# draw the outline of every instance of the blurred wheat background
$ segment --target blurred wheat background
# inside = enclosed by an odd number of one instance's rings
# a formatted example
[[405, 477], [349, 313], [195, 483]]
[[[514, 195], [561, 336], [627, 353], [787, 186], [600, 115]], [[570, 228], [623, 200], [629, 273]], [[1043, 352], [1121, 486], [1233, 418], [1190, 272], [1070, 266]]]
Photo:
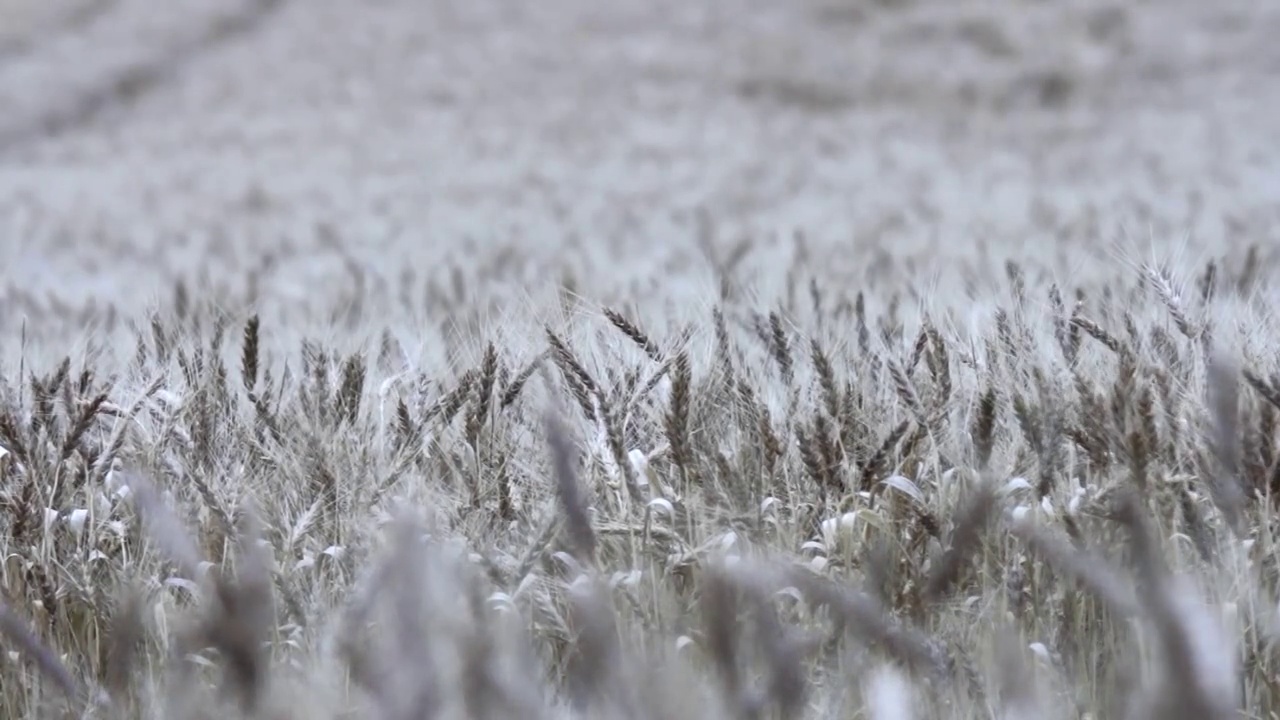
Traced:
[[708, 0], [685, 2], [318, 0], [0, 0], [0, 668], [0, 711], [7, 718], [865, 717], [1272, 718], [1280, 705], [1274, 491], [1280, 488], [1280, 325], [1273, 310], [1280, 159], [1279, 6], [1264, 2], [992, 0]]

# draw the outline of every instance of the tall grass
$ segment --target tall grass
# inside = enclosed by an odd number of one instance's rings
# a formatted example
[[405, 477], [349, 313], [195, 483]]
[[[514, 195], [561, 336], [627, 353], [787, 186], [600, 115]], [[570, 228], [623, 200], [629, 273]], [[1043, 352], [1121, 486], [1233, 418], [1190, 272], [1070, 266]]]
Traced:
[[196, 301], [136, 325], [130, 358], [82, 356], [4, 376], [0, 394], [0, 549], [5, 593], [0, 608], [0, 711], [5, 717], [488, 718], [1106, 717], [1147, 718], [1265, 717], [1280, 705], [1274, 646], [1278, 584], [1273, 495], [1279, 478], [1280, 379], [1267, 323], [1239, 332], [1257, 254], [1239, 273], [1211, 263], [1188, 292], [1169, 268], [1144, 267], [1120, 287], [1057, 284], [1012, 263], [971, 327], [952, 319], [973, 309], [946, 295], [910, 316], [898, 295], [809, 285], [809, 300], [760, 305], [729, 289], [691, 325], [646, 323], [620, 306], [581, 307], [567, 324], [550, 311], [516, 343], [514, 325], [475, 339], [445, 367], [418, 366], [392, 333], [340, 350], [310, 338], [278, 353], [282, 331], [254, 314], [236, 319]]

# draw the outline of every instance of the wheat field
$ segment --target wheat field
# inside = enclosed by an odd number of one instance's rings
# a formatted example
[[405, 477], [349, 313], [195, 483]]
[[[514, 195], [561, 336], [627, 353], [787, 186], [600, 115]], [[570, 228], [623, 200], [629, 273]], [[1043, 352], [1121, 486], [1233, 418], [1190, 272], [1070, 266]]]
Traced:
[[1280, 324], [1275, 307], [1277, 130], [1280, 9], [1264, 3], [869, 0], [592, 2], [189, 0], [3, 0], [0, 4], [0, 333], [0, 717], [33, 718], [548, 718], [1090, 718], [1275, 718], [1280, 711], [1280, 553], [1274, 519], [1280, 485]]

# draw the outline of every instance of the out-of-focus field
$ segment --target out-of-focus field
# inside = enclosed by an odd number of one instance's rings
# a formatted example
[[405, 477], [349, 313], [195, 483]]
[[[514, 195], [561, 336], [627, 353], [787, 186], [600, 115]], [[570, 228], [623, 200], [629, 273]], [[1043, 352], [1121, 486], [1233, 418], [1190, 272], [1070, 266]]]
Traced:
[[[698, 208], [714, 220], [721, 247], [749, 235], [760, 242], [738, 267], [774, 283], [796, 230], [807, 236], [820, 273], [842, 284], [909, 275], [916, 281], [978, 253], [1044, 260], [1080, 279], [1116, 269], [1102, 248], [1122, 237], [1132, 247], [1188, 242], [1194, 260], [1266, 236], [1275, 217], [1280, 51], [1272, 40], [1280, 11], [1265, 2], [857, 2], [853, 0], [549, 3], [318, 0], [314, 2], [31, 3], [8, 0], [19, 27], [37, 28], [35, 38], [7, 28], [1, 56], [0, 211], [7, 329], [23, 317], [62, 343], [82, 332], [59, 305], [132, 308], [169, 293], [176, 276], [207, 283], [231, 302], [255, 276], [268, 311], [299, 319], [305, 307], [320, 312], [350, 289], [341, 256], [356, 258], [389, 291], [405, 270], [448, 278], [455, 266], [472, 276], [509, 250], [505, 274], [469, 288], [474, 303], [547, 285], [570, 267], [580, 289], [596, 298], [675, 297], [704, 292], [710, 275], [694, 244]], [[879, 256], [917, 257], [917, 270], [887, 270]], [[378, 318], [405, 319], [391, 291]], [[52, 121], [59, 134], [45, 138], [38, 128]]]
[[0, 717], [52, 717], [60, 697], [101, 717], [642, 718], [944, 717], [1183, 718], [1273, 717], [1280, 706], [1279, 373], [1273, 284], [1280, 203], [1280, 3], [1260, 1], [764, 0], [453, 0], [0, 0]]

